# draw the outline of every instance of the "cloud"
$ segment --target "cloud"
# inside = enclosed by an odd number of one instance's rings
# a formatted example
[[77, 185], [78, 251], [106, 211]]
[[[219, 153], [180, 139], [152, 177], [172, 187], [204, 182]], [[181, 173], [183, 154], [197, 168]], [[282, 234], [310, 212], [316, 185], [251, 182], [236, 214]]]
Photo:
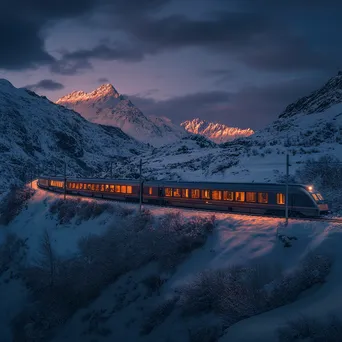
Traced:
[[280, 113], [284, 110], [287, 105], [301, 97], [306, 95], [315, 89], [314, 84], [320, 83], [323, 84], [323, 79], [316, 77], [306, 77], [270, 84], [266, 86], [251, 86], [245, 87], [236, 92], [213, 91], [211, 92], [191, 94], [172, 98], [160, 101], [150, 98], [145, 98], [137, 96], [129, 96], [132, 102], [136, 105], [147, 115], [166, 116], [176, 123], [189, 119], [198, 117], [210, 121], [216, 121], [235, 127], [259, 129], [276, 120]]
[[101, 77], [103, 78], [98, 78], [97, 82], [101, 84], [110, 83], [109, 79], [105, 77]]
[[27, 85], [23, 88], [26, 88], [35, 91], [43, 90], [48, 91], [52, 91], [64, 89], [64, 85], [58, 82], [54, 81], [50, 79], [44, 79], [34, 84], [28, 85]]

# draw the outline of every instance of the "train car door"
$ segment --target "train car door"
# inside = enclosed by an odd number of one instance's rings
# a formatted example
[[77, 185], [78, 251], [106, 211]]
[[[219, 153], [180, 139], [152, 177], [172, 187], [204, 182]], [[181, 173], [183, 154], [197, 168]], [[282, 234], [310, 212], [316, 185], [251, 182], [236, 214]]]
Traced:
[[163, 188], [164, 187], [158, 187], [158, 197], [164, 197]]

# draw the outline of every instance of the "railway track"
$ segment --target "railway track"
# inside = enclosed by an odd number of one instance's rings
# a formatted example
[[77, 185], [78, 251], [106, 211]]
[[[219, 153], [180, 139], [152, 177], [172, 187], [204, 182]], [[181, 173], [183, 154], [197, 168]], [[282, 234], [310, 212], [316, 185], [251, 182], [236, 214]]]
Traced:
[[[286, 218], [281, 216], [267, 215], [262, 215], [250, 213], [238, 212], [229, 212], [222, 210], [215, 210], [195, 208], [180, 207], [168, 206], [160, 206], [152, 204], [143, 203], [142, 205], [145, 207], [160, 209], [160, 208], [177, 209], [199, 212], [218, 213], [229, 215], [238, 215], [252, 217], [274, 218], [279, 219], [284, 219]], [[342, 223], [342, 217], [316, 217], [318, 218], [310, 217], [289, 217], [289, 221], [293, 220], [302, 221], [328, 222], [335, 223]], [[138, 205], [138, 202], [134, 202], [118, 201], [120, 200], [102, 198], [94, 196], [95, 197], [82, 196], [75, 194], [68, 193], [67, 196], [79, 198], [86, 198], [113, 203], [120, 204], [126, 203], [127, 204], [133, 204]], [[48, 192], [55, 193], [63, 195], [63, 193], [39, 188], [41, 190]]]

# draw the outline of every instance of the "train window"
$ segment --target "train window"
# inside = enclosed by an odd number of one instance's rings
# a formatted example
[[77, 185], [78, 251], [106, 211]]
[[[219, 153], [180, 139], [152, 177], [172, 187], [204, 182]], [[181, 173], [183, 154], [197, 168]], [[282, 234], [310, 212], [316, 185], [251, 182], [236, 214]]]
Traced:
[[73, 181], [72, 185], [72, 189], [75, 189], [75, 183]]
[[64, 182], [60, 181], [51, 180], [51, 181], [50, 185], [54, 187], [56, 187], [63, 188], [64, 186]]
[[268, 193], [258, 193], [258, 202], [261, 203], [268, 203]]
[[212, 199], [215, 200], [221, 200], [222, 198], [222, 191], [215, 190], [213, 191], [212, 192]]
[[171, 197], [172, 195], [172, 188], [165, 188], [165, 196], [167, 197]]
[[71, 188], [71, 183], [69, 181], [67, 184], [68, 189], [69, 188]]
[[224, 191], [223, 194], [223, 199], [229, 201], [233, 201], [234, 199], [234, 192], [228, 191]]
[[323, 201], [324, 199], [322, 195], [320, 193], [316, 193], [316, 194], [318, 198], [318, 200]]
[[120, 185], [115, 185], [115, 191], [116, 193], [120, 193]]
[[189, 196], [189, 189], [182, 189], [182, 197], [184, 198], [188, 198]]
[[91, 190], [94, 191], [95, 191], [95, 184], [91, 184]]
[[277, 204], [285, 204], [285, 195], [282, 193], [277, 193]]
[[90, 190], [91, 190], [91, 184], [87, 184], [87, 189]]
[[86, 190], [87, 188], [87, 184], [84, 183], [83, 185], [83, 189]]
[[132, 194], [132, 186], [127, 186], [127, 192], [128, 194]]
[[153, 195], [153, 188], [151, 187], [149, 187], [148, 192], [149, 195]]
[[200, 190], [198, 189], [192, 189], [191, 192], [191, 197], [196, 199], [200, 198]]
[[79, 190], [79, 185], [81, 184], [77, 183], [76, 184], [76, 189]]
[[236, 201], [244, 202], [245, 200], [245, 193], [243, 192], [237, 192], [236, 191], [235, 196]]
[[178, 188], [174, 188], [173, 191], [173, 197], [181, 197], [181, 190]]
[[246, 192], [246, 201], [249, 202], [256, 202], [256, 192]]
[[210, 199], [210, 190], [202, 190], [202, 198], [205, 199]]
[[108, 184], [106, 184], [105, 187], [105, 191], [108, 192], [109, 192], [110, 188]]
[[112, 192], [112, 194], [115, 190], [115, 185], [110, 185], [110, 192]]
[[126, 188], [127, 189], [126, 185], [122, 185], [121, 188], [121, 193], [126, 193], [127, 192]]
[[95, 189], [95, 191], [99, 191], [100, 189], [100, 185], [98, 184], [96, 184]]
[[79, 185], [79, 189], [82, 190], [83, 188], [83, 183], [80, 183]]
[[105, 189], [105, 185], [103, 184], [101, 184], [100, 189], [100, 190], [102, 193]]

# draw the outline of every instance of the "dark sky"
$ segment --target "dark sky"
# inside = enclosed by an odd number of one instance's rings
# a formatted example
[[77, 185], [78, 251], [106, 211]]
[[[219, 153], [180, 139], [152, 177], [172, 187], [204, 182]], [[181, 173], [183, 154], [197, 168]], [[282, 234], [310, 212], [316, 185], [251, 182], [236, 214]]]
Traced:
[[321, 86], [342, 67], [342, 45], [340, 41], [342, 30], [342, 0], [101, 0], [61, 0], [57, 1], [35, 0], [13, 0], [0, 2], [0, 77], [8, 79], [17, 87], [28, 86], [37, 92], [54, 100], [74, 90], [91, 91], [102, 83], [112, 83], [120, 93], [127, 94], [138, 107], [146, 114], [167, 116], [176, 122], [197, 117], [221, 122], [233, 126], [261, 128], [276, 118], [288, 103]]

